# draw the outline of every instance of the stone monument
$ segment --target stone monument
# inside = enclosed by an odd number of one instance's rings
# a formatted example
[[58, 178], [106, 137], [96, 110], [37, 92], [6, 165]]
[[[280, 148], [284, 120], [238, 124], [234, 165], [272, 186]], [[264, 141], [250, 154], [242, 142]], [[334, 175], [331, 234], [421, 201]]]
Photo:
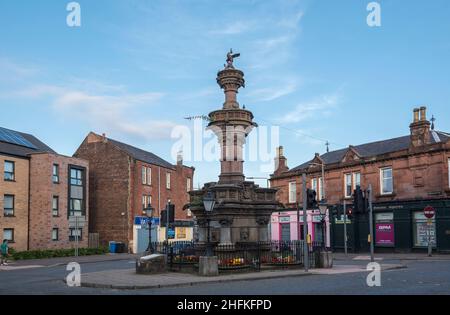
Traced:
[[[244, 73], [234, 67], [233, 60], [241, 54], [234, 54], [231, 50], [227, 55], [225, 68], [217, 73], [217, 83], [224, 90], [225, 100], [221, 109], [209, 113], [209, 123], [208, 128], [214, 132], [218, 139], [221, 150], [220, 162], [221, 168], [218, 182], [207, 183], [202, 189], [190, 192], [190, 209], [197, 219], [198, 229], [198, 243], [207, 243], [208, 221], [210, 225], [210, 238], [213, 243], [228, 244], [235, 244], [241, 242], [248, 242], [269, 241], [269, 226], [271, 214], [279, 209], [279, 203], [276, 199], [276, 189], [262, 188], [250, 181], [246, 181], [243, 171], [243, 148], [246, 138], [253, 128], [257, 127], [252, 112], [241, 107], [237, 100], [238, 89], [245, 86]], [[208, 191], [213, 193], [216, 203], [215, 208], [210, 214], [206, 214], [203, 204], [203, 198]]]

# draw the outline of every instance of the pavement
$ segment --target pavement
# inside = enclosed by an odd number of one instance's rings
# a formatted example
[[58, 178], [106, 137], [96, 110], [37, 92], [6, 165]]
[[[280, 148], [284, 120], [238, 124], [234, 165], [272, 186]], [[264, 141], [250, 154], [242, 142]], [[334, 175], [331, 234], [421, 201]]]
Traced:
[[[161, 274], [149, 275], [137, 275], [134, 269], [111, 270], [82, 274], [81, 279], [81, 287], [109, 289], [129, 290], [159, 288], [185, 286], [190, 286], [202, 284], [258, 280], [280, 278], [288, 278], [315, 275], [332, 275], [350, 273], [368, 272], [365, 266], [357, 265], [337, 265], [330, 269], [312, 269], [307, 272], [302, 269], [288, 270], [275, 270], [233, 274], [222, 275], [211, 277], [202, 277], [192, 273], [170, 272]], [[405, 268], [407, 266], [400, 264], [381, 264], [381, 270], [389, 270]]]
[[8, 266], [0, 266], [0, 270], [14, 270], [34, 268], [50, 267], [61, 266], [66, 265], [71, 262], [76, 262], [81, 264], [92, 263], [107, 262], [112, 261], [131, 260], [136, 259], [139, 255], [131, 254], [105, 254], [103, 255], [99, 255], [63, 257], [58, 258], [38, 259], [22, 260], [12, 261], [8, 261]]
[[[374, 255], [375, 261], [400, 260], [408, 260], [439, 261], [443, 261], [450, 260], [450, 254], [434, 254], [430, 257], [424, 253], [377, 253]], [[343, 253], [333, 253], [333, 259], [342, 261], [355, 260], [353, 261], [362, 260], [370, 260], [370, 255], [366, 254], [358, 254], [350, 253], [346, 255]]]

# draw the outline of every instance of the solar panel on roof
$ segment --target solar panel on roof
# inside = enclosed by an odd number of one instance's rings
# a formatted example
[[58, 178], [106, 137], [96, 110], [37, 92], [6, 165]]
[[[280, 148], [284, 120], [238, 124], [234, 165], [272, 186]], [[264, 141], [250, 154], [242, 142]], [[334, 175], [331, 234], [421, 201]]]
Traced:
[[13, 144], [30, 148], [35, 149], [37, 149], [31, 142], [26, 139], [20, 134], [14, 131], [3, 128], [0, 127], [0, 141], [1, 141]]

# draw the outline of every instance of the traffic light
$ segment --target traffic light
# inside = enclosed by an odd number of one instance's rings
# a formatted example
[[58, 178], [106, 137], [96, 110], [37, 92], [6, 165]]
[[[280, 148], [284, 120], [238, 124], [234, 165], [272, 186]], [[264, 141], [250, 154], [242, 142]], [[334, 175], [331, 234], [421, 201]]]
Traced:
[[347, 208], [346, 212], [347, 216], [348, 219], [351, 220], [353, 219], [353, 209], [351, 208]]
[[307, 189], [307, 208], [310, 209], [316, 209], [318, 208], [317, 197], [316, 191], [311, 189]]
[[[175, 219], [175, 205], [171, 204], [169, 206], [169, 224], [172, 223], [174, 223]], [[166, 226], [167, 224], [167, 210], [162, 210], [161, 213], [161, 224], [162, 226]]]
[[358, 186], [355, 190], [353, 196], [354, 200], [353, 205], [354, 208], [356, 213], [364, 213], [366, 210], [366, 199], [364, 196], [364, 194], [361, 188]]

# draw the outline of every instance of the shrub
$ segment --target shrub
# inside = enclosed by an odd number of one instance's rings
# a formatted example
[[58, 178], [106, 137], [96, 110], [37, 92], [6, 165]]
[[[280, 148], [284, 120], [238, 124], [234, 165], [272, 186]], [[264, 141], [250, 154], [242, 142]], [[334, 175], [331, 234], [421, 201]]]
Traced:
[[[38, 259], [52, 258], [61, 257], [70, 257], [75, 255], [75, 249], [66, 249], [44, 250], [40, 250], [24, 251], [18, 252], [11, 247], [9, 251], [11, 259], [17, 260]], [[79, 256], [100, 255], [105, 254], [109, 251], [107, 247], [102, 247], [98, 248], [80, 248], [78, 252]]]

